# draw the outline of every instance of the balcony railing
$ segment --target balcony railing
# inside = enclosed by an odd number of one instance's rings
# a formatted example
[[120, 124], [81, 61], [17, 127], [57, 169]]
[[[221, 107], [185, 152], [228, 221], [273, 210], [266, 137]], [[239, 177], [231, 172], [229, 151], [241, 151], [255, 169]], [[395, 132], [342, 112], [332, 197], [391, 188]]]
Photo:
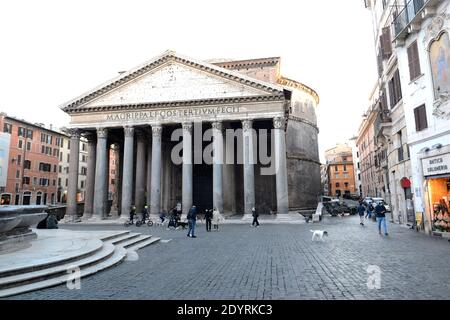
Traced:
[[395, 35], [396, 39], [402, 31], [404, 31], [415, 17], [425, 5], [429, 0], [410, 0], [403, 8], [395, 18], [393, 22]]

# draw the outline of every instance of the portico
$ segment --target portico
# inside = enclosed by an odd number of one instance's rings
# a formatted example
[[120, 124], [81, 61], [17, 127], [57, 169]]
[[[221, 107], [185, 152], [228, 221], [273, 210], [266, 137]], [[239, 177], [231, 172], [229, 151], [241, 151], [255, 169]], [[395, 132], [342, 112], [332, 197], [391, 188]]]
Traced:
[[[63, 109], [71, 116], [72, 139], [75, 144], [80, 134], [89, 136], [88, 177], [85, 210], [86, 215], [99, 219], [107, 218], [110, 208], [105, 200], [108, 193], [108, 155], [112, 145], [118, 145], [121, 153], [120, 170], [115, 174], [120, 184], [117, 197], [120, 201], [119, 213], [126, 218], [133, 204], [140, 213], [145, 205], [149, 205], [152, 214], [168, 211], [179, 202], [185, 215], [193, 204], [201, 210], [217, 207], [221, 212], [250, 214], [253, 206], [261, 212], [275, 211], [279, 214], [288, 214], [289, 206], [286, 138], [287, 103], [292, 95], [281, 86], [261, 81], [212, 65], [186, 58], [170, 51], [63, 105]], [[69, 200], [76, 192], [76, 184], [71, 182], [68, 192]], [[72, 200], [68, 205], [68, 214], [74, 214]], [[77, 171], [75, 160], [71, 165], [71, 172]], [[72, 148], [70, 159], [75, 158], [76, 148]], [[273, 161], [264, 161], [264, 155]]]

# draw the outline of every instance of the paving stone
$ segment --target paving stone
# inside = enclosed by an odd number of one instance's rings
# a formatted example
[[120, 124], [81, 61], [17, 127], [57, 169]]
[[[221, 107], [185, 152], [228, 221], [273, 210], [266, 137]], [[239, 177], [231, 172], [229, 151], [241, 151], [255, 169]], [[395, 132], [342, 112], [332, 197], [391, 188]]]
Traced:
[[[122, 264], [81, 280], [81, 290], [69, 290], [65, 285], [12, 297], [10, 299], [227, 299], [235, 300], [246, 299], [409, 299], [450, 299], [450, 284], [447, 271], [450, 252], [450, 244], [446, 241], [430, 237], [396, 225], [389, 225], [390, 233], [389, 237], [378, 235], [376, 224], [369, 222], [364, 229], [359, 226], [359, 217], [346, 217], [345, 219], [327, 218], [319, 224], [285, 225], [268, 225], [257, 229], [242, 225], [222, 225], [220, 233], [207, 233], [201, 224], [197, 230], [198, 239], [187, 238], [184, 230], [171, 231], [158, 227], [131, 227], [127, 230], [140, 232], [173, 241], [153, 245], [138, 251], [139, 260]], [[371, 265], [377, 265], [381, 271], [381, 290], [367, 288], [368, 273], [367, 268]], [[329, 235], [323, 243], [311, 242], [311, 229], [327, 230]], [[65, 226], [64, 229], [121, 230], [122, 226]]]

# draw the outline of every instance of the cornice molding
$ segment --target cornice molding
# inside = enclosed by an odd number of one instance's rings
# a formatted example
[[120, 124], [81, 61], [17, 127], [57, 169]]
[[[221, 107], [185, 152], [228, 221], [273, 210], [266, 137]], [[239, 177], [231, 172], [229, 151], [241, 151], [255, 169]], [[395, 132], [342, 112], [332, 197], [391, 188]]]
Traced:
[[296, 81], [282, 76], [277, 79], [277, 83], [281, 85], [301, 90], [311, 95], [315, 100], [318, 105], [320, 103], [320, 99], [318, 93], [314, 90], [306, 85], [297, 81]]
[[67, 109], [66, 112], [70, 114], [92, 112], [115, 111], [131, 110], [150, 109], [163, 108], [186, 107], [190, 107], [210, 105], [237, 104], [235, 103], [248, 103], [269, 102], [284, 101], [285, 99], [283, 94], [280, 95], [240, 97], [228, 98], [203, 99], [199, 100], [170, 101], [166, 102], [146, 103], [127, 104], [119, 105], [111, 105], [83, 108], [77, 108]]
[[221, 67], [227, 69], [250, 68], [256, 68], [268, 66], [275, 66], [280, 63], [280, 57], [275, 57], [271, 58], [254, 59], [244, 60], [231, 61], [217, 62], [212, 62], [210, 63]]

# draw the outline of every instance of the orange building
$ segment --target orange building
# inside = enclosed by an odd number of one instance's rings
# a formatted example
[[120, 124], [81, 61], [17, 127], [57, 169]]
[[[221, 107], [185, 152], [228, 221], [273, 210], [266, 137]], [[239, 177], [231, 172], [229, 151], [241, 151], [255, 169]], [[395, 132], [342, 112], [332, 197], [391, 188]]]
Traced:
[[352, 148], [346, 144], [339, 144], [335, 147], [325, 151], [329, 188], [328, 188], [330, 196], [342, 196], [346, 194], [356, 194], [357, 192], [355, 180], [353, 157], [352, 152]]
[[2, 205], [11, 204], [17, 205], [40, 204], [56, 204], [58, 174], [59, 148], [62, 135], [60, 133], [47, 129], [42, 126], [7, 116], [6, 114], [0, 114], [0, 126], [1, 134], [0, 155], [1, 166], [0, 171], [2, 175], [0, 178], [0, 197]]

